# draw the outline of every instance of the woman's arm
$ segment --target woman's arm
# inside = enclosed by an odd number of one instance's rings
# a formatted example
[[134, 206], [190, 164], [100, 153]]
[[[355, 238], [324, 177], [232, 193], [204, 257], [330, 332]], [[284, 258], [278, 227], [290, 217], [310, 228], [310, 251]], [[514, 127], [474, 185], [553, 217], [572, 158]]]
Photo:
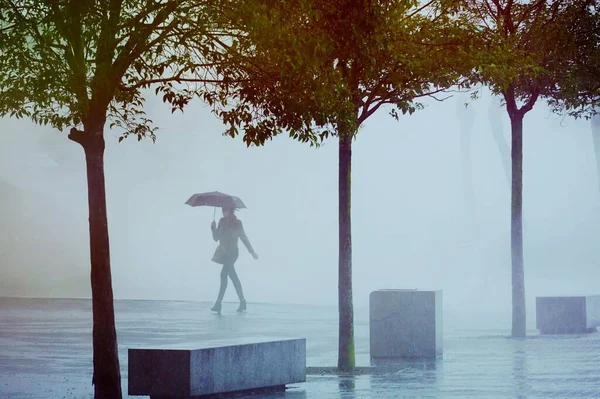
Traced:
[[251, 255], [256, 256], [256, 254], [246, 234], [241, 221], [239, 221], [239, 227], [238, 225], [239, 232], [239, 236], [241, 240]]

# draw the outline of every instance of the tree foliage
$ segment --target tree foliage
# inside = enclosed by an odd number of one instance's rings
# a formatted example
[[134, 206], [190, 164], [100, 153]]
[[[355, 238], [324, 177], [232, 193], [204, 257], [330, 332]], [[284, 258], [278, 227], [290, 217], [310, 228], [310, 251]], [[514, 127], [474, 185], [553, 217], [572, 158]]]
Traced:
[[584, 16], [586, 23], [574, 28], [582, 11], [590, 10], [594, 0], [464, 0], [461, 13], [476, 29], [479, 40], [479, 51], [474, 53], [477, 67], [471, 77], [472, 82], [488, 85], [494, 93], [502, 96], [511, 122], [512, 143], [511, 148], [511, 233], [513, 321], [512, 326], [512, 336], [522, 338], [526, 336], [526, 315], [522, 217], [523, 195], [523, 119], [539, 99], [545, 99], [556, 109], [577, 110], [572, 113], [581, 112], [590, 106], [595, 90], [590, 82], [590, 75], [581, 73], [582, 68], [590, 68], [588, 61], [594, 57], [592, 49], [598, 45], [597, 39], [587, 37], [595, 28], [588, 22], [593, 20], [591, 11]]
[[567, 60], [559, 67], [560, 84], [555, 86], [553, 91], [547, 100], [555, 112], [576, 117], [589, 117], [598, 113], [598, 106], [600, 102], [600, 43], [600, 0], [587, 0], [568, 3], [563, 12], [559, 14], [557, 24], [562, 30], [555, 30], [555, 35], [559, 37], [556, 43], [561, 45], [557, 51]]
[[495, 94], [502, 95], [509, 110], [523, 114], [529, 111], [539, 98], [546, 99], [556, 110], [583, 107], [587, 110], [593, 101], [597, 101], [598, 85], [593, 78], [598, 70], [598, 52], [599, 40], [597, 0], [534, 0], [526, 1], [504, 0], [465, 0], [464, 5], [465, 17], [477, 29], [480, 49], [476, 58], [478, 68], [472, 76], [473, 81], [489, 86]]
[[152, 89], [171, 105], [173, 111], [181, 109], [195, 96], [211, 88], [213, 83], [226, 84], [236, 78], [226, 72], [224, 55], [233, 42], [217, 21], [220, 2], [209, 0], [0, 0], [0, 115], [27, 118], [38, 124], [47, 124], [61, 130], [71, 126], [68, 138], [80, 144], [85, 153], [88, 188], [93, 331], [94, 375], [95, 397], [113, 399], [122, 397], [114, 313], [104, 173], [104, 131], [106, 122], [123, 131], [122, 138], [132, 135], [140, 140], [145, 137], [155, 138], [156, 128], [143, 110], [145, 89]]
[[85, 124], [96, 112], [109, 118], [112, 127], [122, 128], [124, 136], [133, 135], [140, 139], [146, 136], [154, 139], [156, 128], [144, 112], [144, 89], [152, 88], [173, 106], [173, 110], [180, 109], [206, 84], [227, 79], [221, 66], [223, 51], [228, 45], [219, 38], [223, 33], [215, 22], [213, 1], [169, 0], [142, 1], [138, 0], [0, 0], [0, 115], [31, 118], [35, 123], [53, 126], [58, 129]]
[[409, 114], [422, 107], [419, 98], [435, 95], [459, 82], [461, 76], [467, 74], [472, 66], [467, 55], [472, 41], [464, 19], [455, 13], [454, 2], [432, 1], [425, 3], [409, 0], [352, 1], [348, 0], [295, 0], [291, 1], [251, 0], [238, 3], [239, 15], [244, 16], [231, 24], [241, 32], [236, 63], [246, 76], [261, 76], [231, 88], [229, 95], [234, 99], [227, 108], [219, 107], [216, 112], [229, 126], [228, 134], [235, 136], [242, 132], [247, 144], [262, 144], [276, 134], [285, 131], [300, 141], [315, 144], [329, 136], [337, 134], [337, 126], [342, 121], [353, 131], [381, 107], [386, 107], [396, 119], [401, 114]]
[[229, 126], [227, 134], [234, 137], [242, 132], [247, 145], [261, 145], [276, 135], [285, 132], [298, 141], [317, 145], [330, 136], [339, 137], [339, 272], [338, 293], [340, 313], [338, 367], [344, 371], [354, 368], [351, 213], [351, 172], [352, 142], [362, 124], [380, 108], [387, 107], [394, 118], [414, 112], [423, 106], [418, 99], [436, 96], [456, 84], [472, 69], [469, 57], [471, 35], [454, 2], [432, 0], [426, 3], [410, 0], [240, 0], [233, 5], [229, 25], [240, 34], [228, 65], [236, 65], [240, 74], [249, 78], [238, 84], [228, 87], [227, 96], [232, 100], [227, 103], [215, 103], [215, 113]]

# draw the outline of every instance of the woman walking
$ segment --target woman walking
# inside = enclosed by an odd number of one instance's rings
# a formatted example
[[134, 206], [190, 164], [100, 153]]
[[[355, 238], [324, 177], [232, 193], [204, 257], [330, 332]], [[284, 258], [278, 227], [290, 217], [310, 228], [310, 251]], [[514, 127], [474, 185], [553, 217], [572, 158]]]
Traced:
[[220, 314], [223, 299], [228, 283], [228, 277], [232, 280], [234, 286], [240, 302], [237, 312], [242, 312], [246, 310], [246, 304], [241, 283], [235, 270], [234, 265], [239, 255], [238, 244], [238, 238], [242, 241], [254, 259], [258, 259], [258, 256], [252, 247], [246, 235], [241, 221], [235, 215], [235, 208], [227, 207], [222, 207], [223, 217], [219, 220], [218, 227], [213, 220], [211, 227], [213, 239], [219, 243], [212, 260], [217, 263], [223, 265], [220, 276], [220, 290], [216, 302], [211, 310]]

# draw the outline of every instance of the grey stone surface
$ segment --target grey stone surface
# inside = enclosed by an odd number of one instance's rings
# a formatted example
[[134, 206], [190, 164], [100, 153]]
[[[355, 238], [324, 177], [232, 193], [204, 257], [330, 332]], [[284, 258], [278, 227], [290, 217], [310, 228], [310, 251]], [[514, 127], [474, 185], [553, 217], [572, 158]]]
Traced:
[[536, 326], [540, 331], [541, 334], [563, 334], [593, 332], [600, 324], [600, 296], [567, 296], [563, 297], [536, 297]]
[[[497, 399], [600, 398], [600, 332], [592, 334], [540, 336], [535, 328], [535, 307], [531, 305], [528, 317], [528, 339], [509, 339], [511, 322], [510, 303], [506, 303], [507, 312], [457, 313], [446, 306], [444, 310], [444, 357], [435, 361], [403, 361], [399, 372], [384, 373], [378, 366], [376, 372], [354, 376], [332, 375], [308, 375], [305, 383], [291, 384], [285, 392], [233, 396], [248, 399]], [[240, 314], [234, 312], [239, 303], [229, 303], [222, 315], [214, 315], [209, 311], [214, 303], [116, 300], [115, 306], [124, 399], [142, 398], [128, 395], [128, 348], [144, 348], [161, 346], [167, 343], [176, 343], [182, 348], [193, 347], [198, 343], [208, 346], [216, 346], [295, 338], [299, 336], [307, 338], [307, 366], [335, 367], [338, 347], [338, 310], [336, 306], [326, 307], [291, 305], [253, 304], [247, 313]], [[90, 300], [0, 299], [0, 399], [94, 399], [92, 380], [92, 327], [91, 304]], [[355, 325], [357, 366], [366, 368], [370, 366], [368, 296], [356, 310]]]
[[374, 364], [385, 359], [435, 359], [443, 355], [442, 301], [442, 291], [394, 290], [379, 290], [370, 293], [370, 355]]
[[586, 325], [588, 329], [595, 329], [600, 326], [600, 295], [593, 296], [586, 296]]
[[235, 345], [194, 349], [128, 349], [128, 387], [129, 395], [148, 395], [152, 397], [188, 397], [284, 386], [288, 384], [306, 381], [306, 339], [300, 339], [251, 343]]

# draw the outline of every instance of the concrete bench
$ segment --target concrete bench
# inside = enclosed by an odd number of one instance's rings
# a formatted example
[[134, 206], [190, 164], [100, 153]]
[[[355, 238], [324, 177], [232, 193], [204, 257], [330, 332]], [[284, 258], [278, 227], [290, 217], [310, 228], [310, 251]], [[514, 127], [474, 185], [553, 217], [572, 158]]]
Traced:
[[153, 399], [162, 398], [197, 398], [206, 395], [244, 391], [267, 390], [285, 390], [285, 384], [306, 382], [306, 339], [293, 339], [277, 341], [252, 343], [238, 345], [192, 349], [179, 348], [175, 349], [128, 349], [128, 394], [134, 396], [149, 396]]
[[443, 351], [442, 328], [442, 291], [398, 290], [380, 290], [370, 293], [370, 352], [372, 363], [386, 359], [436, 359], [442, 356]]
[[594, 296], [547, 297], [536, 297], [536, 326], [540, 331], [541, 334], [576, 334], [596, 331], [596, 328], [600, 326], [600, 295]]

